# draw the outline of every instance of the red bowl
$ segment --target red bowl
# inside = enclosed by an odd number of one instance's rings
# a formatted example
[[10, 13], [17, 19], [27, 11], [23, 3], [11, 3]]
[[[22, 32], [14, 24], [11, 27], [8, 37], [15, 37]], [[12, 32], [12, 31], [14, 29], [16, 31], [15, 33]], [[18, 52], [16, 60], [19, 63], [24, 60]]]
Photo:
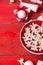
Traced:
[[[34, 26], [36, 24], [38, 25], [38, 27], [41, 27], [42, 23], [43, 23], [43, 21], [40, 21], [40, 20], [31, 20], [25, 24], [22, 28], [20, 32], [20, 40], [22, 45], [23, 45], [24, 48], [29, 52], [33, 54], [36, 54], [36, 55], [43, 55], [43, 49], [42, 49], [42, 46], [40, 47], [41, 44], [43, 44], [43, 43], [39, 42], [39, 40], [40, 38], [38, 37], [39, 39], [37, 40], [35, 38], [34, 39], [31, 37], [32, 39], [29, 38], [27, 41], [25, 38], [27, 38], [27, 37], [25, 37], [25, 35], [24, 34], [27, 34], [25, 30], [27, 27], [31, 29], [30, 25], [32, 25], [33, 26], [32, 24], [34, 23]], [[39, 34], [42, 37], [41, 39], [43, 39], [43, 36], [42, 35], [43, 35], [43, 32], [38, 32], [38, 34], [37, 33], [35, 35], [37, 36]], [[29, 45], [26, 45], [30, 43], [25, 43], [29, 41], [32, 44], [29, 46]], [[35, 42], [33, 43], [32, 41], [37, 41], [37, 44]], [[30, 30], [31, 32], [30, 33], [32, 34], [32, 30]], [[38, 28], [34, 29], [37, 30]], [[35, 47], [37, 48], [34, 50]], [[35, 44], [37, 45], [35, 46]], [[32, 45], [34, 45], [32, 46]], [[40, 30], [40, 29], [39, 29]], [[28, 32], [29, 33], [29, 32]], [[35, 33], [35, 32], [34, 32]], [[34, 35], [34, 34], [33, 35]], [[30, 39], [30, 40], [29, 39]], [[35, 47], [34, 47], [35, 46]], [[40, 50], [41, 49], [41, 50]]]

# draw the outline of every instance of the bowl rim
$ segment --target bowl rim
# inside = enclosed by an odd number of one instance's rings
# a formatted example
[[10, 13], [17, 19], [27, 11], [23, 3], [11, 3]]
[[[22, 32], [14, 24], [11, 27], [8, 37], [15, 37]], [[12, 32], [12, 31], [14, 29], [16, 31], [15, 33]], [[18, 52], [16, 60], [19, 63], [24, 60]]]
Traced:
[[43, 53], [38, 53], [32, 52], [32, 51], [27, 49], [24, 45], [21, 39], [21, 33], [24, 27], [29, 23], [33, 21], [40, 21], [42, 20], [33, 19], [35, 20], [30, 19], [32, 20], [30, 20], [23, 25], [20, 31], [20, 41], [25, 50], [26, 50], [31, 53], [35, 55], [43, 55]]

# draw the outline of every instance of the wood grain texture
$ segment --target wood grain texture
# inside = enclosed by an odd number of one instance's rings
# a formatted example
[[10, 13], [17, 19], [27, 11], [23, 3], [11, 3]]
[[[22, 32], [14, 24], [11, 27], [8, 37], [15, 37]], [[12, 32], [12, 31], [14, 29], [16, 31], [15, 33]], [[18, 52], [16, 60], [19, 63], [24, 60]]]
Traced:
[[[13, 10], [19, 7], [19, 4], [9, 4], [9, 0], [1, 0], [0, 3], [0, 64], [3, 65], [12, 65], [13, 62], [13, 65], [15, 65], [15, 60], [16, 60], [16, 64], [17, 63], [17, 59], [19, 58], [23, 58], [22, 57], [26, 59], [27, 60], [31, 60], [35, 63], [33, 64], [36, 64], [37, 60], [43, 60], [43, 56], [39, 56], [33, 55], [26, 51], [21, 44], [20, 40], [20, 36], [18, 35], [20, 35], [20, 31], [22, 27], [25, 23], [26, 22], [19, 22], [17, 21], [15, 16], [13, 12]], [[31, 12], [31, 14], [29, 14], [29, 20], [32, 19], [36, 19], [42, 12], [43, 14], [43, 5], [39, 5], [40, 7], [37, 13]], [[24, 0], [25, 2], [29, 2], [29, 0], [25, 1], [27, 0]], [[14, 1], [17, 3], [18, 1], [19, 0]], [[3, 63], [2, 64], [2, 62], [3, 62]], [[8, 62], [10, 63], [7, 63]], [[11, 62], [12, 62], [12, 63], [11, 64]], [[17, 64], [16, 65], [19, 65]]]

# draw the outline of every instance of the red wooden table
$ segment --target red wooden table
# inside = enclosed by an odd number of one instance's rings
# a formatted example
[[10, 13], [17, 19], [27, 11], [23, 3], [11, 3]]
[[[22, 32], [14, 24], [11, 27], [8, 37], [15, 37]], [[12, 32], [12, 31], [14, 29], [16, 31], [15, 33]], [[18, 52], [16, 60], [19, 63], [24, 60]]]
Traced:
[[[25, 23], [26, 22], [19, 22], [17, 21], [15, 16], [13, 12], [13, 10], [19, 6], [19, 4], [9, 4], [9, 0], [1, 0], [0, 3], [0, 64], [3, 65], [19, 65], [17, 63], [17, 59], [22, 58], [27, 59], [25, 60], [30, 60], [34, 62], [35, 65], [38, 60], [43, 60], [43, 56], [39, 56], [33, 55], [26, 51], [22, 46], [20, 41], [20, 37], [19, 34], [20, 36], [20, 31], [22, 27]], [[36, 19], [42, 12], [43, 14], [43, 5], [39, 5], [40, 7], [39, 11], [37, 13], [31, 12], [30, 16], [29, 14], [29, 19]], [[26, 1], [27, 0], [25, 0], [25, 1]], [[16, 1], [15, 0], [15, 2], [16, 2]], [[29, 2], [29, 1], [28, 0], [28, 2]], [[17, 1], [17, 3], [18, 3], [18, 2]], [[37, 14], [37, 15], [36, 16], [36, 14]], [[34, 18], [34, 16], [35, 16], [35, 17]], [[3, 63], [2, 64], [2, 62], [3, 62]]]

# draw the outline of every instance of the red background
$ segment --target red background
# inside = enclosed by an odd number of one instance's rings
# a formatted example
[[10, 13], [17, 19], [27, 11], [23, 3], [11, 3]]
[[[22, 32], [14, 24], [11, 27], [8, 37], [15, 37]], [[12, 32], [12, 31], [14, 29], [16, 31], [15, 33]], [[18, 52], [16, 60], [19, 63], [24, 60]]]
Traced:
[[[26, 51], [22, 46], [20, 41], [20, 37], [19, 34], [20, 36], [20, 31], [22, 27], [25, 23], [26, 22], [18, 22], [16, 19], [15, 15], [13, 14], [13, 10], [19, 6], [18, 1], [19, 0], [16, 0], [14, 4], [10, 4], [9, 1], [10, 0], [0, 0], [0, 64], [3, 65], [19, 65], [17, 61], [17, 59], [22, 58], [24, 58], [26, 60], [30, 60], [34, 62], [34, 64], [36, 64], [38, 60], [43, 60], [43, 56], [39, 56], [33, 55]], [[37, 13], [31, 12], [31, 14], [29, 14], [29, 19], [36, 19], [42, 12], [43, 14], [43, 5], [39, 5], [39, 7], [40, 7], [38, 12]], [[28, 0], [27, 0], [28, 3], [30, 1]], [[22, 0], [25, 1], [26, 2], [26, 0]]]

